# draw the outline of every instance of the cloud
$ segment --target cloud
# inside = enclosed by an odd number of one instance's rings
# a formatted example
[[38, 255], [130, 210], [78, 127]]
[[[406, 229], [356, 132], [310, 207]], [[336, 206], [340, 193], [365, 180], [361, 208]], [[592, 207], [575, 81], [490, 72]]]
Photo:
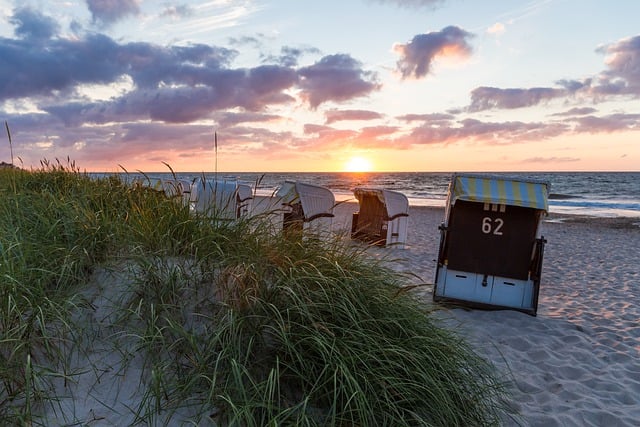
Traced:
[[254, 48], [261, 48], [263, 45], [262, 38], [254, 36], [244, 36], [240, 37], [230, 37], [227, 42], [232, 46], [250, 46]]
[[568, 94], [572, 94], [576, 93], [580, 91], [588, 90], [592, 85], [592, 79], [589, 78], [582, 81], [576, 80], [572, 80], [562, 79], [557, 81], [556, 84], [557, 84], [566, 90]]
[[608, 55], [606, 59], [608, 70], [603, 73], [606, 78], [612, 80], [619, 79], [625, 82], [629, 92], [640, 95], [640, 35], [635, 37], [627, 38], [600, 48], [597, 51]]
[[372, 149], [378, 148], [387, 149], [391, 148], [396, 149], [408, 149], [410, 146], [394, 140], [393, 136], [398, 132], [399, 128], [394, 126], [373, 126], [371, 127], [365, 127], [360, 130], [357, 135], [352, 138], [351, 145], [354, 147]]
[[426, 8], [433, 9], [446, 1], [444, 0], [370, 0], [378, 3], [396, 5], [400, 7], [409, 8]]
[[325, 112], [326, 122], [324, 123], [329, 124], [334, 123], [339, 121], [362, 120], [372, 120], [381, 118], [383, 116], [379, 113], [374, 111], [362, 110], [337, 110], [329, 110]]
[[576, 132], [593, 133], [612, 133], [627, 130], [636, 131], [640, 131], [640, 114], [625, 114], [619, 113], [601, 117], [591, 116], [587, 116], [574, 119], [577, 123]]
[[286, 66], [297, 66], [299, 58], [303, 55], [304, 51], [300, 49], [291, 47], [283, 47], [281, 50], [281, 55], [276, 61], [280, 64]]
[[[327, 151], [331, 152], [349, 148], [367, 149], [382, 148], [387, 149], [394, 143], [393, 136], [399, 129], [394, 126], [375, 126], [365, 127], [359, 130], [343, 129], [337, 129], [327, 125], [305, 124], [304, 129], [305, 138], [297, 140], [293, 145], [299, 148], [307, 148], [316, 151]], [[409, 144], [397, 144], [392, 148], [397, 149], [409, 148]]]
[[349, 55], [343, 54], [336, 54], [323, 57], [313, 65], [301, 68], [298, 72], [301, 78], [299, 85], [301, 89], [301, 95], [309, 104], [313, 108], [317, 108], [320, 104], [330, 101], [344, 101], [358, 97], [365, 96], [376, 90], [380, 87], [374, 74], [366, 72], [361, 68], [361, 64]]
[[552, 114], [552, 116], [576, 116], [592, 114], [598, 111], [597, 109], [590, 107], [576, 107], [566, 111]]
[[541, 87], [536, 88], [524, 89], [515, 88], [503, 89], [492, 87], [478, 87], [471, 92], [471, 103], [468, 110], [474, 112], [495, 108], [504, 109], [511, 109], [527, 107], [536, 105], [543, 101], [548, 100], [567, 95], [569, 92], [563, 89], [545, 88]]
[[[271, 106], [295, 102], [294, 94], [298, 93], [313, 109], [328, 101], [341, 102], [367, 95], [378, 88], [375, 74], [363, 70], [360, 63], [350, 56], [342, 54], [325, 56], [309, 66], [297, 68], [295, 58], [304, 53], [314, 53], [312, 49], [283, 48], [283, 54], [291, 59], [249, 68], [232, 68], [231, 63], [239, 52], [226, 48], [201, 44], [165, 47], [150, 43], [140, 42], [121, 44], [105, 35], [88, 33], [73, 39], [59, 38], [42, 39], [36, 44], [32, 40], [0, 38], [0, 102], [30, 99], [39, 109], [57, 118], [67, 126], [76, 126], [151, 119], [168, 123], [189, 123], [214, 116], [216, 112], [237, 108], [249, 112], [260, 112]], [[18, 10], [12, 19], [24, 35], [49, 35], [54, 27], [51, 20], [30, 10]], [[114, 85], [125, 80], [130, 82], [127, 87], [100, 101], [87, 99], [81, 88]]]
[[299, 148], [312, 146], [314, 150], [325, 151], [334, 148], [344, 148], [350, 145], [351, 140], [358, 135], [358, 131], [337, 129], [327, 126], [312, 124], [304, 124], [304, 134], [307, 138], [298, 140], [294, 145]]
[[447, 122], [452, 120], [456, 117], [452, 114], [436, 113], [430, 114], [408, 114], [397, 117], [399, 121], [400, 120], [410, 122], [416, 121], [433, 122]]
[[622, 132], [627, 131], [640, 131], [640, 114], [628, 114], [620, 113], [603, 116], [584, 115], [596, 110], [589, 108], [575, 108], [557, 116], [567, 116], [566, 120], [547, 122], [523, 122], [519, 121], [489, 122], [470, 118], [458, 120], [454, 116], [434, 114], [420, 115], [409, 115], [403, 118], [408, 121], [423, 121], [414, 127], [409, 136], [402, 141], [414, 145], [431, 144], [446, 144], [464, 142], [477, 142], [487, 144], [514, 144], [523, 142], [540, 141], [566, 135]]
[[445, 144], [464, 141], [477, 141], [485, 143], [502, 144], [509, 144], [527, 141], [537, 141], [555, 137], [569, 131], [571, 127], [567, 124], [535, 122], [530, 123], [517, 121], [499, 122], [485, 122], [474, 119], [466, 119], [457, 121], [434, 123], [427, 122], [421, 126], [416, 127], [412, 132], [410, 138], [413, 144]]
[[168, 5], [164, 8], [160, 14], [161, 17], [165, 17], [173, 19], [180, 19], [193, 16], [195, 13], [193, 8], [188, 5], [184, 4], [178, 5]]
[[552, 100], [579, 96], [585, 98], [591, 98], [595, 101], [601, 101], [613, 96], [629, 96], [640, 97], [640, 36], [635, 36], [598, 48], [596, 52], [606, 54], [605, 63], [606, 67], [599, 75], [579, 80], [564, 79], [556, 82], [558, 87], [512, 88], [478, 87], [471, 92], [471, 101], [468, 111], [474, 112], [491, 109], [514, 109], [534, 106]]
[[455, 26], [448, 26], [440, 31], [416, 35], [409, 43], [403, 44], [395, 44], [393, 50], [399, 54], [400, 58], [397, 62], [397, 68], [404, 79], [412, 77], [418, 79], [424, 77], [430, 72], [433, 61], [439, 57], [449, 57], [453, 56], [466, 57], [471, 54], [472, 48], [468, 41], [473, 35]]
[[52, 96], [55, 91], [67, 91], [80, 84], [87, 83], [106, 83], [114, 81], [123, 71], [123, 65], [118, 57], [119, 47], [108, 37], [97, 35], [91, 35], [83, 40], [74, 40], [52, 39], [37, 45], [25, 40], [11, 40], [0, 38], [0, 56], [3, 60], [0, 64], [0, 101], [15, 98], [31, 96]]
[[319, 49], [310, 47], [297, 47], [285, 46], [281, 48], [279, 55], [267, 55], [264, 57], [264, 61], [267, 62], [277, 63], [283, 66], [294, 67], [298, 65], [298, 62], [301, 57], [306, 54], [319, 55], [320, 53]]
[[163, 85], [165, 75], [162, 71], [156, 74], [138, 73], [135, 80], [140, 87], [122, 97], [107, 102], [80, 104], [67, 103], [62, 105], [43, 108], [66, 123], [78, 125], [80, 121], [95, 123], [107, 123], [113, 121], [121, 121], [149, 119], [171, 123], [188, 123], [212, 116], [213, 111], [235, 108], [241, 108], [251, 111], [260, 111], [268, 105], [293, 102], [293, 98], [283, 92], [295, 84], [297, 77], [294, 70], [273, 66], [261, 66], [246, 70], [213, 69], [209, 70], [198, 70], [183, 64], [184, 70], [177, 68], [167, 81], [173, 85]]
[[503, 23], [497, 22], [491, 26], [487, 29], [487, 33], [492, 34], [500, 35], [504, 33], [506, 29]]
[[58, 29], [58, 25], [52, 18], [48, 17], [33, 9], [27, 7], [13, 10], [13, 15], [9, 20], [15, 27], [14, 33], [18, 37], [30, 40], [48, 39], [57, 34]]
[[[285, 67], [264, 65], [249, 69], [230, 69], [229, 64], [237, 52], [223, 48], [201, 45], [162, 47], [148, 43], [131, 43], [121, 45], [104, 35], [91, 34], [77, 40], [55, 39], [36, 45], [26, 40], [0, 39], [0, 54], [5, 60], [0, 63], [0, 100], [16, 99], [33, 96], [41, 99], [48, 98], [46, 109], [68, 123], [70, 114], [86, 113], [97, 122], [116, 112], [133, 112], [133, 105], [154, 118], [175, 121], [185, 121], [201, 117], [206, 110], [213, 108], [243, 107], [252, 110], [259, 110], [269, 103], [291, 102], [292, 98], [281, 93], [296, 83], [298, 78], [295, 69]], [[55, 106], [55, 95], [72, 94], [80, 86], [86, 84], [108, 84], [120, 80], [124, 74], [130, 76], [136, 89], [125, 97], [99, 105], [74, 103], [64, 106]]]
[[267, 122], [272, 122], [282, 120], [282, 117], [277, 115], [252, 112], [242, 112], [238, 113], [234, 112], [222, 112], [214, 115], [215, 121], [222, 127], [227, 128], [238, 124], [256, 122], [262, 123]]
[[112, 24], [129, 16], [136, 15], [140, 12], [138, 4], [138, 0], [85, 0], [94, 21], [107, 25]]
[[550, 157], [533, 157], [522, 160], [522, 163], [562, 163], [577, 162], [581, 160], [580, 158], [572, 157], [557, 157], [554, 156]]

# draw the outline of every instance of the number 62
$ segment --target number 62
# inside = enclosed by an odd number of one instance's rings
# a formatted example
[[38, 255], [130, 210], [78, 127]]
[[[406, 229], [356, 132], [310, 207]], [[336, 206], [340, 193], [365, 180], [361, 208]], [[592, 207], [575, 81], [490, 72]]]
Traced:
[[500, 218], [493, 219], [489, 217], [484, 217], [482, 221], [482, 231], [484, 234], [503, 235], [503, 233], [501, 230], [505, 222]]

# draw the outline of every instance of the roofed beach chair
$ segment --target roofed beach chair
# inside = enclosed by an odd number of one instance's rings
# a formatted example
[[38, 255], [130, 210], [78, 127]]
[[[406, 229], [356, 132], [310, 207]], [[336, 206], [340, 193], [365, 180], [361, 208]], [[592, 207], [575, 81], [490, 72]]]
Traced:
[[489, 309], [513, 309], [533, 315], [537, 314], [538, 299], [545, 240], [540, 234], [540, 225], [542, 218], [548, 211], [549, 182], [514, 177], [468, 174], [454, 174], [449, 185], [444, 221], [440, 226], [441, 235], [433, 294], [433, 300]]
[[192, 190], [194, 183], [194, 181], [186, 179], [182, 179], [178, 180], [180, 188], [182, 192], [183, 203], [188, 206], [189, 206], [192, 201], [193, 197], [192, 194]]
[[192, 183], [190, 180], [182, 179], [162, 179], [162, 185], [164, 193], [170, 198], [178, 199], [186, 206], [188, 206], [191, 200], [191, 189]]
[[209, 180], [197, 179], [191, 187], [191, 199], [195, 211], [199, 213], [211, 216], [215, 216], [219, 219], [227, 219], [232, 220], [240, 218], [248, 213], [248, 202], [252, 197], [251, 187], [244, 184], [240, 184], [234, 180]]
[[139, 181], [141, 185], [141, 186], [152, 189], [153, 190], [159, 192], [164, 192], [163, 180], [159, 178], [148, 177], [144, 177], [146, 178], [143, 178]]
[[286, 181], [276, 192], [276, 197], [279, 198], [284, 209], [282, 226], [284, 230], [301, 232], [304, 230], [319, 233], [325, 233], [331, 230], [334, 215], [333, 211], [335, 204], [335, 198], [333, 194], [329, 189], [324, 187], [297, 181]]
[[379, 188], [359, 187], [354, 190], [354, 194], [359, 203], [359, 211], [354, 213], [352, 217], [351, 237], [369, 243], [381, 246], [394, 246], [400, 248], [404, 248], [407, 238], [408, 216], [409, 205], [407, 197], [400, 192]]
[[250, 185], [246, 184], [239, 183], [237, 193], [237, 210], [238, 208], [237, 216], [238, 218], [247, 216], [250, 214], [252, 205], [253, 197], [253, 190]]

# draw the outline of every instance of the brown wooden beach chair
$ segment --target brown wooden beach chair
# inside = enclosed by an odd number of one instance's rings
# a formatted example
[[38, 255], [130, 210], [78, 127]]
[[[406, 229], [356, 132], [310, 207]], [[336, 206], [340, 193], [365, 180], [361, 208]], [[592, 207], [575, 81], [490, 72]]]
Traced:
[[548, 212], [549, 183], [545, 182], [498, 176], [466, 174], [455, 174], [450, 182], [444, 221], [440, 227], [441, 235], [433, 296], [433, 300], [491, 309], [515, 309], [533, 315], [537, 313], [538, 298], [545, 240], [540, 234], [541, 217]]
[[351, 234], [352, 238], [380, 246], [392, 246], [404, 248], [407, 236], [408, 214], [409, 202], [404, 194], [394, 191], [379, 188], [359, 187], [353, 191], [359, 203], [359, 211], [353, 214], [352, 219]]

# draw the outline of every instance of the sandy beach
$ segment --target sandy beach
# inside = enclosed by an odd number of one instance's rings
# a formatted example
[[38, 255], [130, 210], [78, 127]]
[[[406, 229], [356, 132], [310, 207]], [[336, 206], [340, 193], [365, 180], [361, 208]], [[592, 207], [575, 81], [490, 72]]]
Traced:
[[[488, 311], [459, 308], [438, 310], [437, 314], [446, 326], [464, 334], [478, 353], [491, 360], [510, 382], [508, 389], [509, 405], [521, 414], [521, 418], [504, 420], [504, 426], [637, 426], [640, 414], [640, 264], [636, 261], [640, 250], [640, 219], [587, 218], [555, 215], [551, 214], [542, 224], [542, 233], [548, 242], [545, 249], [538, 313], [536, 317], [514, 311]], [[372, 253], [393, 258], [396, 270], [415, 274], [416, 293], [427, 304], [433, 304], [431, 295], [439, 240], [438, 226], [444, 218], [444, 209], [411, 206], [406, 249], [374, 248]], [[348, 203], [337, 206], [334, 229], [349, 228], [351, 212], [357, 209], [357, 204]]]
[[[438, 226], [443, 219], [443, 208], [410, 207], [406, 249], [369, 247], [371, 255], [389, 260], [391, 267], [409, 275], [409, 281], [416, 286], [412, 291], [427, 306], [437, 308], [435, 314], [445, 326], [463, 335], [480, 355], [490, 360], [498, 369], [507, 384], [508, 405], [520, 416], [503, 420], [503, 426], [637, 426], [640, 418], [640, 287], [640, 264], [636, 261], [640, 248], [640, 219], [603, 219], [551, 216], [542, 225], [543, 234], [547, 241], [537, 317], [514, 311], [487, 311], [445, 307], [431, 302], [439, 238]], [[125, 367], [122, 360], [128, 337], [123, 337], [119, 348], [110, 348], [108, 342], [114, 331], [110, 329], [108, 315], [126, 293], [126, 280], [117, 272], [101, 272], [94, 277], [93, 293], [85, 296], [96, 309], [88, 323], [94, 326], [92, 351], [79, 354], [76, 368], [95, 367], [84, 375], [79, 375], [72, 384], [61, 385], [59, 402], [46, 415], [52, 425], [75, 419], [92, 426], [126, 425], [136, 422], [131, 410], [140, 404], [139, 385], [142, 360], [132, 349]], [[355, 203], [342, 203], [336, 206], [332, 229], [348, 238], [352, 214], [359, 206]], [[193, 414], [188, 409], [172, 415], [171, 425], [214, 425], [211, 419], [192, 419]], [[257, 204], [255, 212], [268, 206], [263, 200]], [[102, 373], [97, 379], [93, 371]]]

